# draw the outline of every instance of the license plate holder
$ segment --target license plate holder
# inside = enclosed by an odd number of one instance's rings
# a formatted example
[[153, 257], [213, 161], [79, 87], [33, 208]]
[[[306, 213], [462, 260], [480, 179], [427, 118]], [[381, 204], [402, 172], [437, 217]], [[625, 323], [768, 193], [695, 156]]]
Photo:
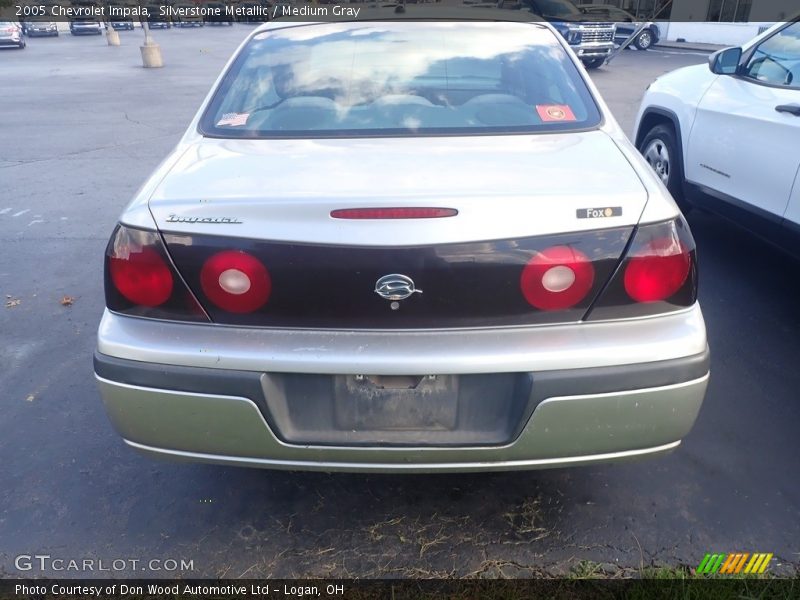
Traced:
[[458, 405], [458, 376], [451, 375], [423, 376], [386, 376], [344, 375], [335, 377], [334, 388], [334, 415], [337, 428], [354, 431], [434, 431], [453, 430], [457, 427]]

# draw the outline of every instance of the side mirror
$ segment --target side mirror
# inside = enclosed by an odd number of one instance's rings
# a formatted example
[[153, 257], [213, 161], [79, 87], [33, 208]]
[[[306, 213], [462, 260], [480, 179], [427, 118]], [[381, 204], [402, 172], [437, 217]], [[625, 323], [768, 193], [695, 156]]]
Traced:
[[738, 47], [731, 47], [716, 52], [709, 57], [709, 69], [714, 73], [720, 75], [735, 75], [738, 71], [742, 56], [742, 48]]

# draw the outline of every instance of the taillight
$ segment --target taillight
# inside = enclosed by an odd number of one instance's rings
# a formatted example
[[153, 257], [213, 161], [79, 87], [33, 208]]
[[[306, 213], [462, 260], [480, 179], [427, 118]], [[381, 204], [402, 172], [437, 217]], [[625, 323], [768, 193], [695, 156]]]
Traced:
[[630, 259], [625, 269], [624, 284], [627, 293], [635, 302], [656, 302], [666, 300], [677, 292], [682, 286], [688, 277], [691, 267], [691, 258], [688, 250], [684, 248], [678, 239], [670, 238], [664, 238], [650, 241], [634, 255]]
[[113, 233], [106, 250], [105, 273], [106, 306], [111, 310], [131, 315], [170, 319], [196, 321], [209, 321], [207, 316], [172, 265], [157, 232], [134, 229], [120, 224]]
[[229, 250], [219, 252], [210, 257], [202, 267], [200, 279], [202, 289], [207, 298], [218, 307], [228, 312], [242, 314], [254, 312], [263, 306], [269, 298], [272, 287], [270, 275], [266, 268], [257, 258], [243, 251]]
[[588, 320], [608, 319], [650, 315], [673, 311], [679, 308], [688, 307], [695, 303], [697, 296], [697, 268], [695, 244], [686, 222], [680, 217], [672, 221], [638, 226], [626, 254], [609, 283], [598, 298], [587, 316]]
[[520, 287], [523, 295], [528, 303], [541, 310], [564, 310], [574, 306], [583, 300], [592, 288], [594, 281], [594, 268], [589, 258], [579, 250], [568, 246], [554, 246], [538, 252], [534, 256], [523, 269], [520, 280]]
[[163, 257], [151, 247], [141, 246], [126, 246], [119, 254], [109, 258], [109, 269], [114, 286], [126, 299], [135, 304], [150, 307], [159, 306], [168, 300], [172, 293], [173, 285], [172, 273]]

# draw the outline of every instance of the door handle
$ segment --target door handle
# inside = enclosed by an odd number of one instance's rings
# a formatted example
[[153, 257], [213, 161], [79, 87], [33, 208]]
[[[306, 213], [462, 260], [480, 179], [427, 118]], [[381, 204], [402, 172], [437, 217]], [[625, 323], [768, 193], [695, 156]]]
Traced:
[[800, 105], [796, 104], [790, 105], [780, 105], [775, 108], [776, 112], [788, 113], [800, 117]]

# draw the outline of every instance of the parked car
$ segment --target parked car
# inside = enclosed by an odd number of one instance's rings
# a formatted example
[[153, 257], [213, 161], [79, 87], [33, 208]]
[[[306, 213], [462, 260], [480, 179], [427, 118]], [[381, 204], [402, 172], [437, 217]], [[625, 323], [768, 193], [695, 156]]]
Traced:
[[238, 3], [238, 7], [242, 9], [237, 18], [238, 22], [253, 23], [260, 23], [268, 21], [272, 4], [265, 0], [243, 0]]
[[614, 49], [615, 25], [611, 22], [605, 22], [596, 16], [583, 14], [570, 0], [499, 0], [498, 7], [503, 8], [519, 8], [551, 23], [566, 40], [588, 69], [596, 69], [602, 66]]
[[29, 37], [52, 36], [58, 36], [59, 34], [58, 28], [56, 22], [33, 21], [25, 23], [25, 32]]
[[20, 49], [25, 48], [26, 42], [22, 34], [22, 28], [18, 23], [9, 21], [0, 21], [0, 47], [9, 46], [15, 47]]
[[[134, 30], [134, 24], [132, 19], [120, 19], [111, 21], [111, 25], [114, 30]], [[108, 29], [108, 23], [104, 26]]]
[[[697, 290], [695, 246], [688, 227], [667, 191], [624, 134], [566, 42], [549, 24], [528, 22], [432, 21], [418, 5], [409, 21], [302, 23], [275, 21], [260, 26], [246, 40], [174, 149], [125, 209], [107, 247], [105, 265], [106, 308], [99, 327], [94, 368], [107, 413], [128, 445], [149, 455], [266, 468], [372, 471], [473, 471], [555, 467], [656, 455], [676, 448], [695, 422], [708, 382], [709, 354]], [[490, 11], [494, 20], [514, 17], [507, 11]]]
[[199, 11], [199, 5], [189, 4], [178, 4], [174, 7], [181, 12], [173, 17], [173, 21], [176, 27], [201, 27], [205, 25], [202, 14]]
[[581, 4], [577, 7], [585, 14], [595, 16], [615, 22], [616, 28], [616, 36], [615, 40], [617, 44], [622, 44], [642, 26], [644, 27], [631, 44], [640, 50], [647, 50], [660, 41], [661, 35], [659, 27], [656, 23], [639, 21], [635, 15], [622, 9], [611, 6], [591, 4]]
[[210, 14], [204, 19], [207, 24], [212, 25], [224, 25], [233, 26], [233, 17], [226, 13], [226, 5], [220, 2], [207, 2], [204, 7], [211, 9], [216, 9], [219, 14]]
[[650, 86], [643, 99], [636, 126], [636, 145], [685, 210], [700, 206], [730, 218], [800, 258], [800, 88], [800, 23], [797, 19], [775, 26], [741, 48], [729, 48], [712, 55], [708, 64], [680, 69], [661, 77]]
[[148, 11], [146, 18], [141, 19], [142, 22], [147, 22], [150, 29], [170, 29], [172, 25], [169, 16], [160, 14], [163, 5], [152, 4], [147, 6]]
[[93, 20], [74, 20], [69, 22], [70, 31], [72, 35], [101, 35], [103, 32], [103, 27], [99, 21]]

